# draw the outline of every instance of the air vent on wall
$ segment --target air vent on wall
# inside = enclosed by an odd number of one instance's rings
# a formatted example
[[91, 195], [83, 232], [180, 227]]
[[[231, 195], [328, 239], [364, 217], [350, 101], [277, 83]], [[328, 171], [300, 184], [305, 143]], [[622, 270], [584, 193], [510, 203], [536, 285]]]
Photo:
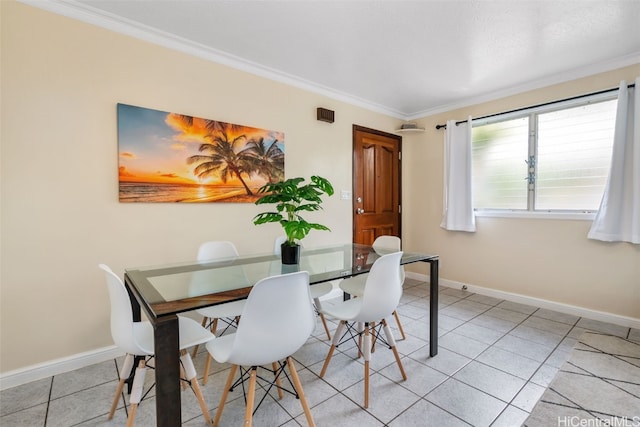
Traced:
[[397, 129], [396, 132], [422, 132], [426, 129], [422, 128], [419, 128], [416, 123], [414, 123], [409, 122], [401, 125], [400, 129]]
[[317, 120], [326, 122], [331, 123], [335, 122], [334, 121], [334, 111], [319, 107], [318, 109], [317, 107]]

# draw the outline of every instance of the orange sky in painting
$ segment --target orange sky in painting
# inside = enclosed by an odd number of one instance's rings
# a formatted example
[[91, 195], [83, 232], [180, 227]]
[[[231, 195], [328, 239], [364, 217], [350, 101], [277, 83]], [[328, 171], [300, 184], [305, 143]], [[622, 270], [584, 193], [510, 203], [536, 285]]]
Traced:
[[[119, 180], [123, 182], [168, 183], [204, 185], [218, 185], [241, 186], [241, 182], [236, 178], [229, 177], [225, 184], [216, 176], [200, 179], [194, 173], [197, 163], [188, 164], [187, 159], [191, 156], [200, 154], [198, 149], [201, 144], [214, 142], [205, 136], [211, 133], [206, 128], [207, 119], [193, 117], [191, 123], [179, 114], [158, 112], [154, 110], [140, 109], [147, 112], [152, 111], [157, 118], [146, 121], [143, 115], [141, 121], [130, 122], [124, 130], [129, 132], [120, 140]], [[227, 134], [231, 140], [240, 135], [245, 135], [246, 139], [241, 140], [241, 145], [253, 138], [263, 137], [267, 140], [284, 142], [284, 134], [277, 132], [249, 127], [237, 126], [235, 135]], [[262, 177], [242, 175], [249, 187], [257, 188], [266, 182]], [[243, 149], [239, 145], [238, 150]]]

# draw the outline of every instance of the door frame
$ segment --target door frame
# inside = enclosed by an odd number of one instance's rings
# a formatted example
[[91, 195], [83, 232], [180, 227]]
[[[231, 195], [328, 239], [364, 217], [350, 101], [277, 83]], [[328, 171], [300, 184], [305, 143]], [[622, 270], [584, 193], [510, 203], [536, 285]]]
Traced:
[[398, 218], [398, 233], [400, 238], [402, 239], [402, 136], [362, 126], [354, 124], [352, 126], [352, 208], [351, 212], [352, 216], [352, 242], [355, 242], [356, 232], [356, 202], [355, 198], [356, 192], [356, 157], [355, 153], [356, 139], [356, 132], [358, 131], [390, 138], [396, 140], [398, 145], [399, 158], [398, 171], [398, 189], [398, 203], [399, 207]]

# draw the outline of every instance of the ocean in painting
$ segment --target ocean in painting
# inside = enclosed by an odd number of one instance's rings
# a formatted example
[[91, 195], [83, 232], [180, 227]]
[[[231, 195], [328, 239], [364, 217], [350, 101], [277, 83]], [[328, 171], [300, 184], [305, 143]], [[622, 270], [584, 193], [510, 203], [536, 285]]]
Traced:
[[238, 196], [247, 195], [244, 187], [238, 186], [183, 184], [159, 183], [127, 182], [121, 181], [119, 185], [119, 200], [122, 202], [204, 202], [221, 201]]

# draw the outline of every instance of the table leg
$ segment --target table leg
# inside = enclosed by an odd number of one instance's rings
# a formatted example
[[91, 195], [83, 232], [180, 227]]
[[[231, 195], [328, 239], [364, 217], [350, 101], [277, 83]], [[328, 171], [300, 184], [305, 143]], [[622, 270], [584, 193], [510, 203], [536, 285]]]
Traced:
[[[131, 285], [127, 283], [126, 288], [131, 303], [132, 311], [132, 318], [134, 322], [141, 322], [141, 308], [139, 303], [132, 292], [130, 288]], [[133, 382], [135, 371], [140, 361], [146, 359], [142, 356], [136, 356], [130, 373], [129, 376], [125, 382], [127, 385], [127, 392], [130, 396], [132, 390]], [[125, 284], [128, 279], [125, 274]]]
[[156, 420], [157, 426], [165, 426], [169, 427], [181, 425], [181, 400], [179, 358], [179, 322], [177, 316], [169, 316], [158, 320], [154, 323], [155, 355], [156, 395]]
[[429, 260], [430, 266], [430, 356], [433, 357], [437, 355], [438, 351], [438, 300], [439, 286], [438, 282], [439, 272], [439, 259]]

